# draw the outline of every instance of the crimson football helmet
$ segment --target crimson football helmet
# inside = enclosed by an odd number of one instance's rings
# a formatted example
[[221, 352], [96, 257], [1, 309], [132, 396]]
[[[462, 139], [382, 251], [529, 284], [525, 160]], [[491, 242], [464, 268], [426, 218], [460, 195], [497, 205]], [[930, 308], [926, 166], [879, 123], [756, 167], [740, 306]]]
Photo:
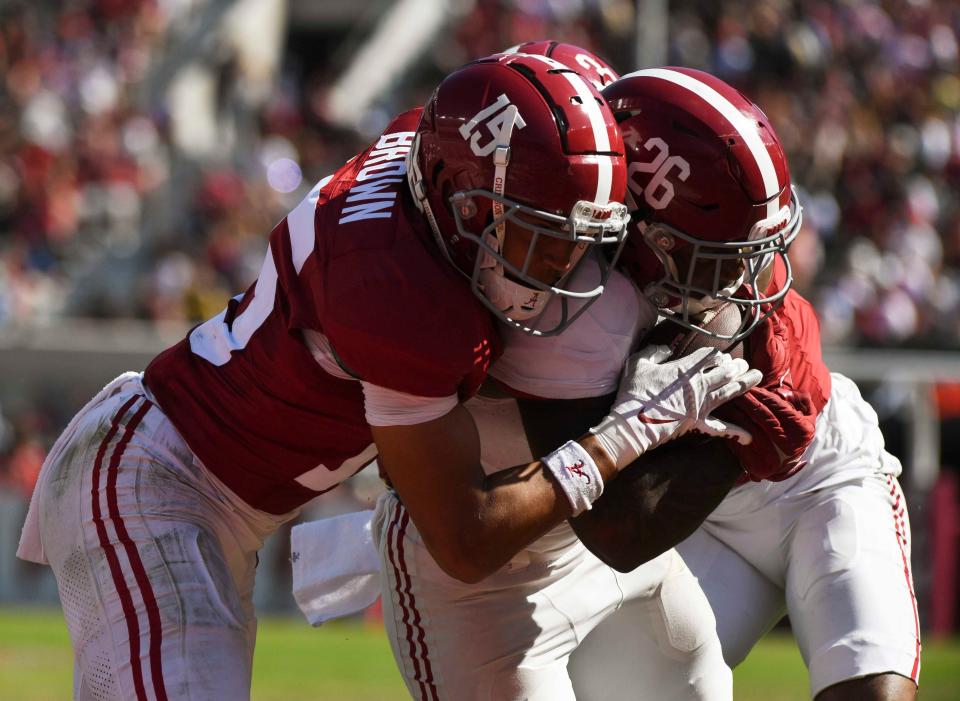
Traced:
[[571, 44], [548, 40], [527, 42], [507, 49], [504, 53], [521, 53], [547, 56], [578, 72], [592, 82], [597, 89], [601, 90], [607, 85], [619, 79], [620, 75], [604, 60], [595, 54], [581, 47]]
[[[801, 228], [802, 216], [783, 149], [764, 112], [738, 91], [710, 74], [686, 68], [667, 67], [635, 71], [602, 90], [620, 124], [628, 157], [628, 205], [632, 215], [631, 233], [622, 257], [625, 269], [662, 314], [691, 330], [734, 343], [745, 337], [776, 308], [788, 291], [793, 278], [786, 250]], [[728, 301], [741, 308], [743, 321], [740, 328], [726, 335], [702, 328], [715, 308]], [[773, 290], [766, 285], [763, 273], [771, 268], [776, 257], [783, 259], [787, 281]]]
[[[474, 293], [502, 320], [537, 336], [559, 333], [599, 296], [625, 240], [628, 216], [623, 200], [626, 188], [626, 164], [621, 136], [612, 113], [596, 89], [578, 73], [547, 57], [518, 54], [499, 54], [467, 64], [441, 82], [424, 109], [408, 161], [408, 180], [416, 203], [423, 212], [442, 251], [458, 269], [470, 278]], [[572, 269], [589, 248], [601, 245], [615, 249], [607, 256], [599, 256], [605, 269], [598, 286], [578, 291], [569, 287]], [[531, 274], [544, 250], [556, 245], [556, 240], [566, 241], [556, 279], [544, 280]], [[552, 329], [537, 329], [532, 321], [555, 296], [562, 305], [559, 323]], [[523, 260], [509, 260], [504, 250], [506, 236], [514, 237], [512, 251], [522, 241]], [[571, 300], [581, 300], [577, 309], [568, 306]]]

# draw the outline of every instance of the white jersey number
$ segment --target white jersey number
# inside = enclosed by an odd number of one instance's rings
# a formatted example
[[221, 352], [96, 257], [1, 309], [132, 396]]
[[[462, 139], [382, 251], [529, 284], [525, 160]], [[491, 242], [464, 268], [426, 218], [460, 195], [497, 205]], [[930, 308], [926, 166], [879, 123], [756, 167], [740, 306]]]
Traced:
[[[516, 106], [512, 104], [506, 94], [501, 94], [495, 101], [472, 117], [469, 121], [460, 126], [459, 131], [463, 139], [469, 142], [472, 152], [480, 158], [492, 154], [498, 145], [508, 146], [513, 128], [523, 129], [526, 125]], [[480, 126], [485, 124], [491, 137], [486, 144], [480, 145], [481, 135], [479, 131]]]
[[604, 86], [617, 80], [617, 75], [608, 67], [603, 65], [590, 55], [580, 53], [576, 55], [575, 60], [578, 65], [588, 71], [592, 70], [600, 77], [600, 81], [592, 81], [598, 91], [602, 90]]
[[[267, 319], [274, 309], [278, 276], [272, 250], [269, 246], [254, 289], [253, 298], [247, 307], [228, 322], [227, 318], [234, 305], [240, 303], [244, 295], [237, 295], [223, 311], [195, 328], [189, 335], [190, 346], [193, 353], [218, 366], [226, 364], [231, 358], [231, 353], [246, 347], [254, 333]], [[315, 238], [313, 216], [321, 189], [331, 180], [329, 176], [319, 182], [299, 205], [287, 217], [288, 230], [295, 267], [298, 273], [314, 246]]]

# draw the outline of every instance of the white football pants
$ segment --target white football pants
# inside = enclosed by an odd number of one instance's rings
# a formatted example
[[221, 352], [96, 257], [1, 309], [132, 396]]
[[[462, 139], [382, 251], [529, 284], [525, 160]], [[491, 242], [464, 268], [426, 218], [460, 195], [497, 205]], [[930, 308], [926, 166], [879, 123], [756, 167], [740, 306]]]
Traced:
[[787, 612], [802, 656], [809, 670], [811, 696], [840, 681], [891, 671], [917, 681], [920, 668], [920, 632], [910, 564], [911, 551], [910, 528], [904, 497], [895, 476], [878, 474], [808, 494], [790, 495], [758, 508], [749, 489], [734, 492], [678, 550], [699, 579], [715, 613], [725, 658], [732, 667], [740, 663], [760, 637]]
[[158, 406], [149, 399], [138, 374], [127, 374], [112, 383], [76, 416], [49, 454], [38, 482], [21, 543], [42, 542], [42, 551], [22, 545], [20, 554], [49, 561], [57, 580], [75, 657], [74, 697], [83, 701], [158, 700], [224, 701], [249, 699], [256, 622], [251, 603], [257, 552], [266, 537], [286, 519], [256, 511], [241, 501], [201, 466]]
[[[622, 574], [605, 565], [582, 546], [565, 523], [516, 556], [508, 565], [478, 584], [463, 584], [444, 573], [431, 557], [403, 506], [391, 492], [379, 500], [372, 525], [382, 559], [384, 618], [394, 655], [413, 698], [424, 701], [510, 701], [514, 700], [559, 701], [588, 698], [575, 693], [566, 666], [572, 652], [604, 618], [618, 623], [630, 636], [592, 669], [599, 681], [609, 676], [606, 664], [632, 663], [632, 655], [657, 651], [665, 683], [651, 677], [639, 686], [628, 687], [631, 699], [698, 699], [723, 700], [732, 698], [732, 674], [723, 661], [715, 631], [713, 614], [695, 579], [673, 549], [629, 574]], [[615, 694], [596, 698], [623, 698], [623, 686]]]

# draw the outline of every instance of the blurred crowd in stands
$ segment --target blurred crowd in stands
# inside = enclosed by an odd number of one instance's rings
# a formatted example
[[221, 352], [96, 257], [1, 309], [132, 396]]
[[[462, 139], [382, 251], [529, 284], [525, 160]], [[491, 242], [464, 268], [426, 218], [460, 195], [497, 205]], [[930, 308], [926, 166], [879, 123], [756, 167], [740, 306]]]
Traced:
[[[580, 44], [607, 58], [623, 73], [634, 68], [635, 3], [630, 0], [477, 0], [370, 115], [358, 114], [356, 131], [335, 126], [325, 112], [325, 97], [337, 65], [310, 61], [317, 51], [297, 53], [311, 38], [292, 26], [287, 51], [267, 94], [253, 102], [245, 95], [235, 56], [212, 52], [217, 101], [234, 132], [227, 146], [203, 156], [185, 151], [177, 141], [168, 102], [148, 92], [157, 71], [169, 60], [171, 35], [184, 14], [204, 4], [188, 0], [9, 0], [0, 4], [0, 331], [51, 322], [63, 316], [197, 322], [220, 310], [230, 296], [250, 285], [262, 263], [267, 232], [312, 184], [359, 151], [390, 114], [422, 102], [439, 78], [468, 60], [527, 40], [554, 38]], [[817, 304], [827, 344], [955, 349], [960, 347], [960, 3], [955, 0], [670, 0], [667, 63], [706, 69], [739, 87], [764, 108], [788, 150], [795, 185], [805, 208], [805, 229], [791, 251], [799, 288]], [[0, 412], [0, 493], [29, 495], [43, 452], [66, 421], [56, 411], [4, 420]]]
[[802, 272], [800, 285], [818, 305], [826, 342], [886, 346], [956, 347], [960, 341], [960, 205], [956, 194], [960, 179], [960, 6], [954, 2], [891, 0], [880, 2], [793, 2], [791, 12], [779, 9], [788, 3], [719, 3], [712, 17], [694, 11], [694, 3], [677, 3], [672, 32], [674, 61], [705, 66], [741, 87], [766, 110], [788, 150], [795, 181], [802, 191], [808, 226], [793, 256]]
[[[176, 150], [164, 102], [143, 97], [146, 79], [159, 62], [179, 3], [156, 0], [76, 0], [53, 3], [11, 2], [0, 8], [0, 325], [41, 322], [64, 315], [194, 321], [208, 316], [256, 277], [268, 229], [309, 186], [353, 154], [380, 123], [357, 115], [358, 134], [334, 128], [324, 117], [324, 91], [332, 77], [329, 66], [285, 60], [272, 92], [254, 108], [252, 139], [240, 141], [230, 156], [193, 160]], [[960, 211], [955, 194], [960, 176], [960, 4], [930, 0], [709, 2], [676, 0], [670, 3], [668, 62], [706, 69], [739, 86], [766, 110], [785, 144], [805, 208], [807, 227], [793, 250], [800, 288], [817, 302], [828, 343], [882, 346], [957, 347], [960, 343]], [[592, 48], [624, 71], [633, 67], [634, 4], [625, 0], [477, 1], [378, 110], [404, 109], [426, 96], [438, 78], [464, 61], [531, 38], [556, 37]], [[219, 89], [227, 97], [235, 89], [228, 57], [219, 68]], [[110, 285], [101, 284], [104, 264], [114, 275]]]
[[[826, 343], [865, 346], [952, 348], [960, 346], [960, 132], [960, 2], [926, 0], [765, 0], [758, 2], [743, 0], [670, 0], [668, 63], [704, 69], [737, 86], [767, 112], [786, 148], [805, 211], [806, 228], [791, 251], [799, 288], [817, 304]], [[533, 36], [558, 34], [608, 57], [620, 71], [631, 70], [631, 48], [635, 27], [629, 2], [516, 2], [511, 12], [502, 12], [504, 3], [479, 3], [459, 38], [467, 53], [479, 55]], [[590, 5], [598, 10], [592, 21], [568, 22], [561, 12]]]

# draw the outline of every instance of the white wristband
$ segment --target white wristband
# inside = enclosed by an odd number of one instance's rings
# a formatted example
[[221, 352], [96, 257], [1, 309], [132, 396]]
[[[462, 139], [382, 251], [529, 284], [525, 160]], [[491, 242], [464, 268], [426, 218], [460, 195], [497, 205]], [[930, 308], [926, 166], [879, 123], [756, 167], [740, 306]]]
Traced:
[[575, 441], [570, 441], [540, 460], [549, 469], [566, 495], [573, 509], [574, 516], [592, 508], [592, 503], [603, 493], [603, 482], [599, 471], [594, 461], [587, 451]]

